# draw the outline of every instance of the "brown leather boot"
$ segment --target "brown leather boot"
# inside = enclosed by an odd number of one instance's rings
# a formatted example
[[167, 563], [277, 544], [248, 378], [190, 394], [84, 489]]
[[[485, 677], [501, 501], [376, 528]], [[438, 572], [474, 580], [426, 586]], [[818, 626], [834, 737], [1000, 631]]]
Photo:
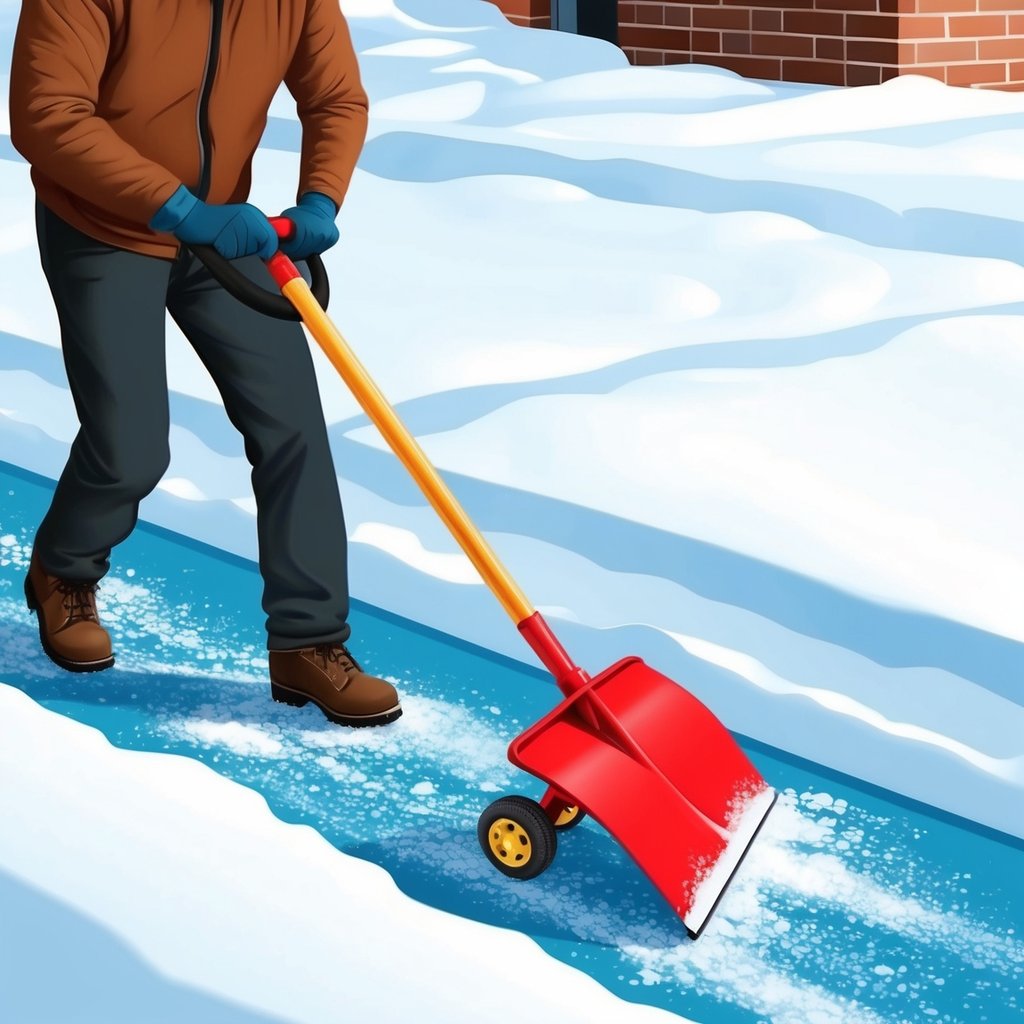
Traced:
[[346, 647], [340, 643], [329, 643], [288, 651], [270, 650], [269, 655], [272, 698], [277, 701], [300, 707], [312, 700], [330, 720], [338, 724], [353, 726], [385, 725], [399, 718], [402, 713], [397, 692], [391, 684], [363, 672]]
[[36, 612], [42, 648], [51, 660], [66, 670], [80, 672], [98, 671], [111, 667], [114, 663], [109, 633], [100, 625], [95, 595], [97, 584], [69, 581], [47, 574], [34, 552], [24, 586], [28, 607]]

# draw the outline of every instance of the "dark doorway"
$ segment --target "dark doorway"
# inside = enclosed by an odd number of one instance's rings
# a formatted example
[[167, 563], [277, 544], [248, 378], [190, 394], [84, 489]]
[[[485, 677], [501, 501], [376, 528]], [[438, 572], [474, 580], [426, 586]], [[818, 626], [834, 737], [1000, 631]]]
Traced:
[[557, 30], [576, 33], [606, 40], [614, 44], [618, 44], [618, 23], [617, 0], [552, 0], [551, 8], [552, 28]]

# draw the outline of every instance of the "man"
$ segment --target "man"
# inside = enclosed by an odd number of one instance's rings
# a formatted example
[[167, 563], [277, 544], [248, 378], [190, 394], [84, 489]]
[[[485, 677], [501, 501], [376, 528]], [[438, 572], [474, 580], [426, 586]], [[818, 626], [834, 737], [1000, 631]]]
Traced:
[[24, 591], [38, 618], [42, 647], [57, 664], [72, 671], [102, 670], [114, 664], [110, 640], [99, 619], [95, 586], [109, 569], [109, 554], [134, 528], [140, 500], [157, 485], [169, 463], [164, 314], [168, 310], [210, 371], [251, 462], [273, 697], [297, 707], [313, 700], [333, 722], [351, 725], [385, 724], [401, 716], [398, 694], [389, 683], [363, 673], [344, 644], [349, 638], [346, 540], [341, 504], [311, 358], [300, 325], [255, 314], [222, 290], [186, 246], [209, 243], [247, 275], [273, 287], [262, 261], [279, 246], [265, 215], [247, 203], [252, 163], [272, 98], [283, 80], [295, 98], [303, 132], [297, 205], [283, 212], [297, 225], [293, 240], [280, 247], [295, 259], [324, 251], [339, 238], [335, 222], [365, 137], [368, 104], [339, 0], [171, 0], [155, 4], [123, 0], [24, 0], [14, 46], [10, 92], [12, 142], [32, 166], [41, 261], [58, 312], [66, 370], [81, 425], [49, 510], [37, 532]]

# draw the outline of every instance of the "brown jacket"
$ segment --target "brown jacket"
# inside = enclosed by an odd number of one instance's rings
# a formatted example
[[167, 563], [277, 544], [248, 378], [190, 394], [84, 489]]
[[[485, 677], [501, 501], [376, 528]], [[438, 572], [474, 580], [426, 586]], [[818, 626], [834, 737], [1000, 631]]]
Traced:
[[350, 35], [336, 0], [23, 0], [12, 59], [10, 94], [11, 141], [32, 166], [32, 179], [41, 202], [85, 234], [117, 247], [171, 259], [179, 249], [174, 237], [149, 230], [149, 220], [182, 183], [211, 203], [243, 202], [249, 194], [252, 158], [264, 129], [271, 100], [283, 80], [296, 100], [303, 135], [297, 191], [321, 191], [341, 205], [366, 134], [367, 104]]

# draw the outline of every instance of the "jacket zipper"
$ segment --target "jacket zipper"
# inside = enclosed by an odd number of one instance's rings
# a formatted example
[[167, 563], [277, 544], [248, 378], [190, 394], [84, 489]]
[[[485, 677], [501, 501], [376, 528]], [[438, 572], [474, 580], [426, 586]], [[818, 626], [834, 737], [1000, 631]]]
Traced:
[[209, 101], [217, 66], [219, 46], [223, 16], [223, 0], [211, 0], [211, 16], [207, 55], [200, 90], [200, 96], [197, 108], [196, 125], [199, 144], [199, 180], [195, 191], [200, 200], [206, 200], [210, 185], [210, 161], [208, 157], [210, 143], [209, 132]]

